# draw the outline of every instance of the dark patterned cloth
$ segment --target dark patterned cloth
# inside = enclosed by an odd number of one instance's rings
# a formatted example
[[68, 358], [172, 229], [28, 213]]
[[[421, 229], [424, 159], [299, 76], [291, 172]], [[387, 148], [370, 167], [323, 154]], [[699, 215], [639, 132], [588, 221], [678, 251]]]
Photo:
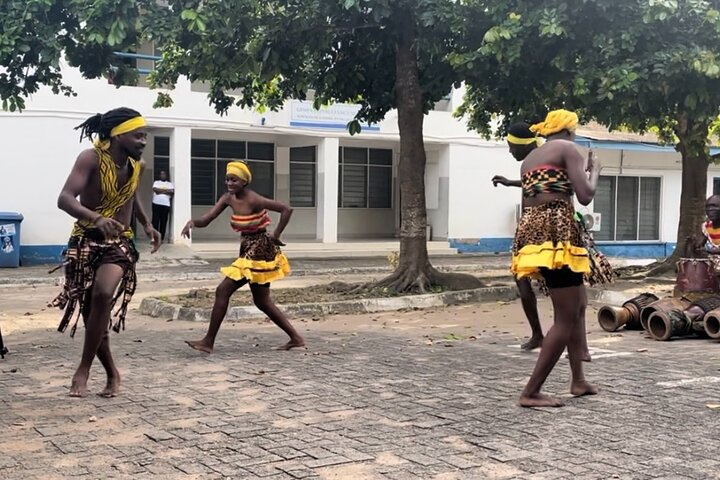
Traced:
[[[86, 323], [89, 312], [92, 290], [97, 270], [101, 265], [112, 264], [121, 266], [125, 271], [111, 303], [111, 310], [122, 296], [121, 306], [109, 318], [109, 327], [118, 332], [125, 329], [125, 319], [128, 307], [136, 288], [137, 281], [135, 266], [139, 256], [132, 240], [125, 237], [113, 240], [103, 240], [101, 234], [95, 230], [86, 230], [84, 235], [71, 237], [64, 255], [64, 261], [59, 268], [64, 267], [65, 281], [62, 292], [51, 302], [51, 306], [57, 307], [65, 311], [57, 330], [63, 333], [72, 321], [71, 337], [75, 335], [80, 315]], [[114, 326], [113, 316], [116, 320]]]

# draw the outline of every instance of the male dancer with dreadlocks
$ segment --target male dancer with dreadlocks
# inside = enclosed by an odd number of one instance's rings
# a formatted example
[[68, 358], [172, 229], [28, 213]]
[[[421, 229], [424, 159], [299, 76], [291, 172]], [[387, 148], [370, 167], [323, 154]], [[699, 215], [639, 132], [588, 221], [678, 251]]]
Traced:
[[96, 354], [106, 371], [107, 383], [99, 396], [112, 397], [118, 394], [120, 383], [120, 376], [111, 355], [108, 332], [111, 322], [111, 311], [117, 300], [121, 297], [121, 305], [115, 314], [117, 321], [113, 328], [117, 332], [124, 325], [126, 312], [136, 286], [135, 264], [139, 256], [133, 242], [133, 233], [129, 226], [134, 207], [139, 221], [152, 241], [152, 254], [160, 247], [160, 235], [152, 226], [137, 195], [137, 188], [144, 164], [141, 155], [146, 144], [145, 119], [137, 112], [128, 108], [118, 108], [103, 114], [96, 114], [77, 127], [81, 132], [81, 138], [94, 139], [94, 148], [84, 150], [78, 157], [58, 199], [58, 207], [77, 219], [70, 238], [65, 256], [65, 285], [59, 296], [53, 301], [53, 305], [66, 310], [58, 330], [63, 332], [75, 316], [75, 321], [71, 329], [71, 336], [75, 333], [78, 317], [82, 315], [86, 328], [81, 362], [72, 379], [70, 396], [83, 397], [88, 393], [87, 383], [91, 366]]

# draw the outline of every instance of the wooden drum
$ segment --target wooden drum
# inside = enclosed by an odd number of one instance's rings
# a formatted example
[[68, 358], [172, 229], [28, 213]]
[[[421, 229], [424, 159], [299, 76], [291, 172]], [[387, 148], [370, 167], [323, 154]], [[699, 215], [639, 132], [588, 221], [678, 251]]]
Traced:
[[713, 262], [708, 259], [690, 259], [684, 258], [677, 262], [677, 275], [674, 294], [676, 296], [681, 296], [690, 293], [720, 293], [720, 284], [716, 275]]

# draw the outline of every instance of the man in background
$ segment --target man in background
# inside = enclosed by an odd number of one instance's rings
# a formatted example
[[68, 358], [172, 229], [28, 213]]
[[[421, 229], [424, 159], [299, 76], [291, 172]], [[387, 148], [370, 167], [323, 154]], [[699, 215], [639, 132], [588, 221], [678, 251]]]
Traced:
[[160, 171], [158, 180], [153, 183], [152, 216], [152, 224], [155, 229], [160, 232], [162, 241], [165, 241], [166, 228], [171, 207], [171, 199], [174, 193], [174, 186], [168, 179], [166, 171]]

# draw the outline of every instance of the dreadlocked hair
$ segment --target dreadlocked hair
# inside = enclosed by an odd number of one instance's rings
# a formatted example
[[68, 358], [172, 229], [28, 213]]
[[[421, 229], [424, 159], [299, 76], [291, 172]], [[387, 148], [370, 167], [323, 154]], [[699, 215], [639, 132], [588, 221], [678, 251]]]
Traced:
[[133, 118], [140, 116], [140, 113], [132, 109], [124, 107], [120, 107], [109, 111], [104, 114], [98, 113], [88, 118], [86, 121], [74, 128], [76, 130], [80, 130], [80, 142], [85, 138], [93, 141], [93, 135], [97, 135], [101, 141], [109, 140], [112, 129], [122, 123]]

